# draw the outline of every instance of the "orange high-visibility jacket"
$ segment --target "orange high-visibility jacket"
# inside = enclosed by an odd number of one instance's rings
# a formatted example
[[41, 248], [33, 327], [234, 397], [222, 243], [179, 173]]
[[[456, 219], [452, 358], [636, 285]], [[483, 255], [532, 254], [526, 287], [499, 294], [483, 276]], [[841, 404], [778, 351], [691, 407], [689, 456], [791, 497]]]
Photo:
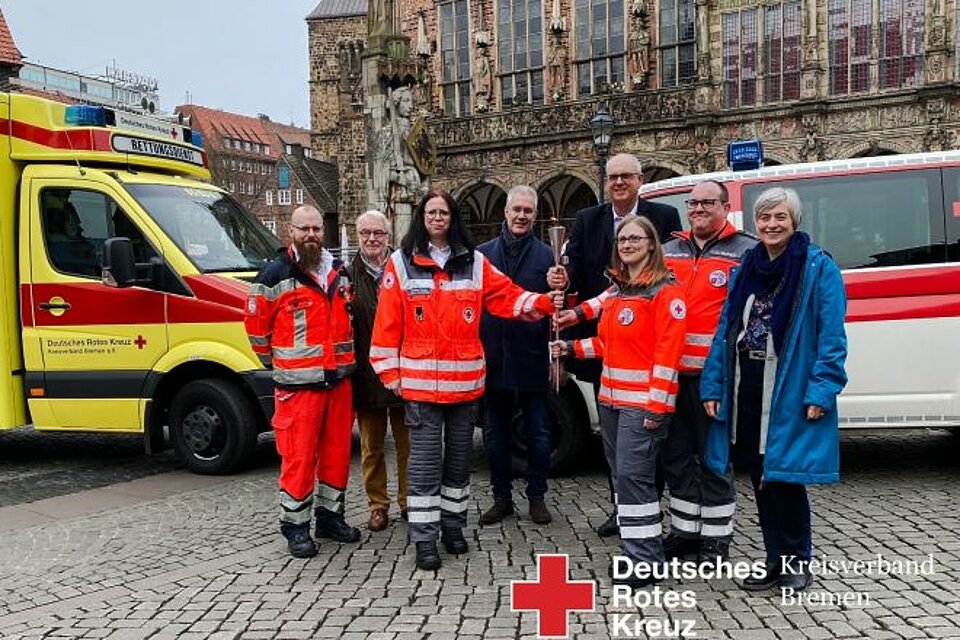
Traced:
[[698, 256], [690, 231], [674, 233], [673, 238], [663, 246], [665, 261], [682, 285], [688, 309], [687, 333], [684, 352], [680, 360], [679, 368], [682, 373], [699, 374], [703, 369], [729, 288], [730, 273], [740, 262], [744, 253], [756, 244], [756, 238], [736, 228], [728, 221], [718, 235], [706, 243]]
[[439, 403], [457, 403], [476, 399], [483, 393], [486, 368], [479, 330], [482, 309], [500, 317], [536, 321], [554, 311], [549, 295], [524, 291], [495, 267], [479, 251], [455, 253], [441, 270], [432, 258], [417, 254], [410, 256], [399, 250], [393, 253], [385, 268], [370, 349], [370, 363], [386, 387], [391, 387], [399, 381], [400, 393], [405, 400]]
[[323, 290], [312, 276], [303, 272], [294, 260], [291, 247], [288, 253], [270, 263], [256, 278], [249, 294], [245, 318], [245, 326], [254, 351], [265, 366], [273, 368], [273, 377], [277, 386], [287, 388], [331, 386], [351, 374], [355, 366], [352, 328], [349, 307], [351, 292], [346, 270], [338, 259], [334, 261]]
[[598, 336], [572, 341], [572, 354], [578, 358], [603, 358], [598, 401], [614, 408], [641, 408], [658, 415], [673, 413], [678, 388], [677, 367], [683, 351], [687, 312], [682, 289], [675, 279], [671, 278], [655, 285], [648, 286], [617, 282], [608, 290], [581, 306], [578, 315], [587, 307], [594, 316], [599, 313]]

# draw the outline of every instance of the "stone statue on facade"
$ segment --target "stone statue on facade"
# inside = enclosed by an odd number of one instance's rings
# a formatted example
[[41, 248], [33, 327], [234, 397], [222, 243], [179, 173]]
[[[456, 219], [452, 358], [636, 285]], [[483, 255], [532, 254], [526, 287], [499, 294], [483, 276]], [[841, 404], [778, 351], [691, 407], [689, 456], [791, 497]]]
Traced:
[[403, 86], [390, 92], [387, 102], [389, 112], [390, 132], [382, 138], [390, 167], [389, 178], [390, 188], [397, 202], [416, 203], [426, 191], [425, 182], [414, 162], [407, 147], [406, 140], [412, 128], [411, 118], [414, 108], [412, 88]]
[[635, 17], [628, 43], [629, 52], [628, 57], [628, 71], [632, 83], [635, 88], [647, 86], [647, 77], [649, 73], [650, 37], [642, 18]]
[[555, 34], [551, 36], [551, 43], [548, 55], [548, 77], [551, 94], [553, 100], [558, 101], [564, 98], [566, 94], [565, 88], [566, 84], [568, 55], [566, 47], [564, 43], [563, 32], [559, 34]]
[[479, 113], [487, 112], [490, 107], [490, 100], [492, 96], [492, 75], [488, 50], [484, 45], [477, 48], [476, 65], [473, 79], [475, 100], [475, 110]]

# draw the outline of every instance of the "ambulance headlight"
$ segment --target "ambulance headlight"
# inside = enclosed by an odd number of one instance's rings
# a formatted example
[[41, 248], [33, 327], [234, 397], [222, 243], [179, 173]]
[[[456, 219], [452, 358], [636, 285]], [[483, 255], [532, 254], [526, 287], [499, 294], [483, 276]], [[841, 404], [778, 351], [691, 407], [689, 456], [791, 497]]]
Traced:
[[66, 125], [79, 126], [106, 126], [106, 112], [104, 108], [99, 106], [83, 105], [71, 105], [66, 107], [65, 119]]

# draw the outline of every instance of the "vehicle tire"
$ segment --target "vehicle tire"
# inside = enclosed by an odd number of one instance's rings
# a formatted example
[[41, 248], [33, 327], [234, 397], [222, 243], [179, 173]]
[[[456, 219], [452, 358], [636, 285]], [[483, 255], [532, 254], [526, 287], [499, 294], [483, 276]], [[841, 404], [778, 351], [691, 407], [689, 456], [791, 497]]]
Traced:
[[[589, 430], [585, 413], [577, 389], [564, 386], [558, 395], [551, 390], [548, 394], [548, 410], [552, 419], [551, 430], [551, 460], [550, 477], [567, 475], [575, 470], [584, 458], [581, 447]], [[512, 464], [515, 477], [525, 477], [527, 464], [527, 450], [524, 434], [524, 424], [519, 408], [516, 408], [511, 426], [512, 436]]]
[[249, 398], [237, 384], [224, 380], [211, 378], [193, 381], [182, 387], [172, 400], [169, 413], [171, 442], [178, 456], [191, 471], [202, 474], [229, 474], [243, 467], [249, 460], [254, 452], [257, 441], [257, 413]]

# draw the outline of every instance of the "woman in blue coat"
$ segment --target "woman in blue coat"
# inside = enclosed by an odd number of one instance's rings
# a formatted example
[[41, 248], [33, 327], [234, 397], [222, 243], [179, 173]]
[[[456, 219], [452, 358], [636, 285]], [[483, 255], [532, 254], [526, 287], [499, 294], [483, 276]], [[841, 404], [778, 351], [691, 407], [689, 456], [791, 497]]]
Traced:
[[800, 201], [794, 190], [773, 187], [760, 194], [753, 211], [761, 243], [747, 252], [734, 278], [701, 380], [701, 394], [706, 411], [713, 419], [708, 438], [706, 464], [720, 474], [731, 465], [751, 473], [766, 553], [766, 573], [745, 578], [742, 587], [752, 591], [777, 586], [801, 591], [811, 583], [807, 563], [812, 553], [810, 514], [806, 485], [839, 482], [839, 435], [836, 397], [847, 382], [844, 366], [847, 350], [844, 324], [846, 297], [840, 271], [834, 260], [798, 229], [801, 217]]

